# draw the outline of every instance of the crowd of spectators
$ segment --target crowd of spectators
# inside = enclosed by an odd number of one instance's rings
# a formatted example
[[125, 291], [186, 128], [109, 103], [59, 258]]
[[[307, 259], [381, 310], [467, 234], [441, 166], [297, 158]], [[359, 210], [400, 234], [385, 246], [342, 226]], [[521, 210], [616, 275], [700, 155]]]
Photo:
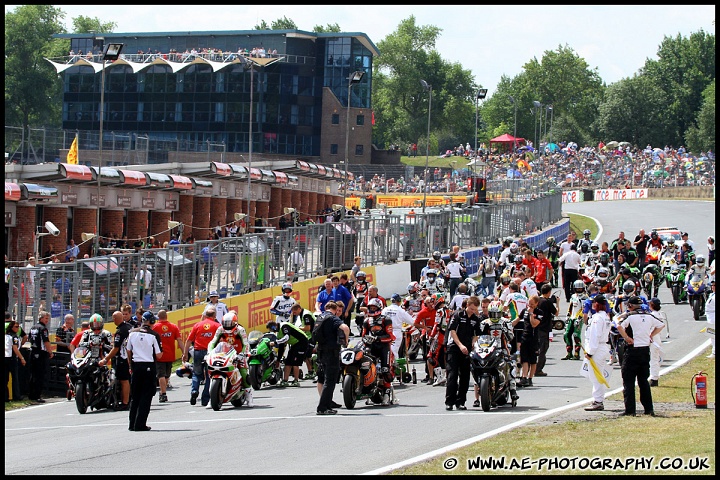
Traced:
[[[207, 60], [221, 62], [232, 61], [238, 58], [239, 56], [257, 58], [271, 58], [279, 56], [277, 50], [261, 46], [250, 49], [241, 47], [235, 52], [218, 48], [208, 47], [187, 49], [183, 52], [179, 52], [175, 49], [171, 49], [166, 53], [156, 49], [149, 48], [146, 50], [140, 49], [134, 54], [122, 53], [120, 58], [130, 61], [142, 63], [149, 62], [159, 58], [175, 62], [184, 62], [191, 61], [197, 58], [202, 58]], [[90, 51], [84, 54], [82, 50], [77, 51], [71, 50], [69, 52], [70, 62], [74, 63], [82, 59], [89, 61], [101, 61], [103, 53], [98, 50]]]
[[[703, 186], [715, 184], [715, 156], [713, 151], [702, 152], [698, 155], [687, 152], [683, 146], [676, 149], [670, 146], [659, 148], [648, 145], [644, 149], [628, 146], [624, 148], [607, 148], [602, 143], [595, 147], [587, 146], [580, 148], [572, 142], [557, 144], [556, 148], [537, 151], [523, 147], [514, 152], [501, 153], [496, 149], [487, 149], [483, 143], [478, 149], [478, 156], [468, 145], [449, 150], [438, 158], [458, 157], [453, 168], [430, 168], [410, 178], [386, 178], [384, 174], [376, 174], [368, 179], [361, 175], [349, 183], [348, 194], [382, 193], [420, 193], [424, 191], [426, 177], [428, 193], [462, 192], [467, 190], [467, 178], [475, 172], [489, 181], [510, 178], [545, 178], [564, 188], [661, 188], [667, 186]], [[477, 158], [479, 166], [467, 165]], [[407, 153], [414, 153], [411, 146]]]

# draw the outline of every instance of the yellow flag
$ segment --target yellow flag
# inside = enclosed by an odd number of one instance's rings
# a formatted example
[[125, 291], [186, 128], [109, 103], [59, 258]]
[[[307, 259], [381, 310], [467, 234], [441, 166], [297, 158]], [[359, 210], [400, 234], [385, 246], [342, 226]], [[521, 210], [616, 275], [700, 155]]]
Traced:
[[67, 163], [70, 164], [74, 164], [74, 165], [78, 164], [78, 151], [77, 136], [76, 136], [73, 141], [69, 150], [67, 157]]

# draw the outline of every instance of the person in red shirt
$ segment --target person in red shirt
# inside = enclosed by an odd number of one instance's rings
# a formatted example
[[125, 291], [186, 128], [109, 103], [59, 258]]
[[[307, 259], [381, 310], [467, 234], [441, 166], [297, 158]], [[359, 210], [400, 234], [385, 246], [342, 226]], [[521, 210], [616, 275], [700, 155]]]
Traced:
[[522, 264], [525, 268], [526, 276], [528, 278], [534, 279], [536, 272], [537, 267], [536, 263], [537, 259], [533, 256], [532, 252], [529, 248], [523, 249], [523, 257]]
[[152, 326], [152, 330], [159, 334], [162, 352], [160, 358], [156, 363], [158, 381], [160, 388], [159, 402], [163, 403], [168, 401], [166, 390], [167, 391], [173, 363], [176, 359], [176, 351], [175, 344], [182, 353], [183, 349], [179, 327], [168, 321], [167, 311], [163, 309], [158, 312], [158, 321]]
[[204, 358], [207, 353], [208, 345], [214, 337], [216, 330], [221, 326], [216, 319], [216, 311], [213, 305], [209, 304], [206, 308], [203, 314], [203, 318], [197, 323], [193, 327], [185, 345], [182, 361], [184, 362], [188, 360], [190, 346], [193, 345], [193, 369], [190, 404], [195, 406], [199, 391], [200, 378], [202, 375], [205, 379], [204, 389], [202, 393], [201, 402], [204, 407], [209, 403], [210, 396], [209, 391], [210, 380], [207, 369], [203, 367], [203, 362]]
[[534, 280], [539, 291], [544, 283], [548, 283], [553, 276], [553, 268], [551, 263], [546, 257], [546, 253], [542, 250], [537, 250], [537, 257], [535, 263], [535, 267], [536, 267]]
[[81, 324], [81, 330], [74, 337], [68, 346], [71, 354], [78, 347], [84, 332], [90, 328], [90, 324], [89, 321], [83, 321]]
[[424, 299], [422, 308], [415, 317], [414, 326], [419, 329], [425, 332], [422, 336], [422, 344], [426, 375], [422, 382], [432, 384], [434, 380], [431, 375], [433, 372], [428, 369], [427, 365], [428, 347], [427, 336], [432, 330], [435, 324], [436, 317], [435, 300], [433, 296], [429, 295]]

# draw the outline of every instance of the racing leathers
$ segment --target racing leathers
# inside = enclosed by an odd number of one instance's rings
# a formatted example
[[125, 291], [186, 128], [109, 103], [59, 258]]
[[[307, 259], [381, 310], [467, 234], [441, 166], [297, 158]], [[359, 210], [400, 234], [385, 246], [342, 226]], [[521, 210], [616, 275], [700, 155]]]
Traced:
[[443, 279], [436, 275], [435, 278], [425, 278], [420, 284], [420, 289], [427, 289], [430, 295], [435, 295], [433, 294], [441, 295], [445, 296], [445, 284]]
[[226, 329], [221, 326], [215, 331], [215, 335], [208, 345], [208, 352], [212, 351], [220, 342], [225, 342], [233, 346], [237, 353], [235, 360], [236, 365], [240, 372], [243, 380], [243, 388], [248, 389], [250, 385], [247, 373], [248, 369], [247, 364], [247, 360], [249, 352], [249, 348], [246, 331], [241, 325], [237, 324], [231, 329]]
[[584, 292], [572, 294], [566, 317], [566, 324], [563, 338], [566, 346], [566, 356], [561, 360], [580, 359], [580, 351], [582, 343], [581, 335], [583, 324], [583, 303], [588, 299], [588, 295]]
[[363, 323], [362, 336], [364, 342], [371, 354], [379, 358], [381, 362], [381, 373], [384, 381], [383, 385], [386, 394], [390, 395], [392, 384], [394, 377], [394, 369], [390, 367], [393, 363], [394, 359], [392, 355], [391, 346], [395, 339], [393, 332], [392, 320], [381, 314], [374, 316], [367, 316]]
[[292, 305], [296, 303], [296, 300], [288, 294], [283, 293], [282, 295], [279, 295], [274, 298], [270, 308], [270, 313], [276, 315], [276, 320], [278, 324], [285, 322], [292, 316], [291, 311]]
[[86, 330], [83, 334], [78, 345], [88, 348], [92, 359], [98, 360], [102, 358], [112, 349], [113, 343], [113, 335], [107, 330], [104, 329], [100, 330]]
[[517, 399], [515, 374], [516, 368], [516, 355], [511, 355], [511, 346], [514, 336], [512, 323], [508, 317], [503, 317], [498, 319], [500, 321], [495, 322], [490, 318], [484, 319], [480, 324], [480, 335], [487, 335], [494, 336], [495, 330], [500, 330], [502, 346], [505, 357], [510, 366], [510, 394], [513, 399]]

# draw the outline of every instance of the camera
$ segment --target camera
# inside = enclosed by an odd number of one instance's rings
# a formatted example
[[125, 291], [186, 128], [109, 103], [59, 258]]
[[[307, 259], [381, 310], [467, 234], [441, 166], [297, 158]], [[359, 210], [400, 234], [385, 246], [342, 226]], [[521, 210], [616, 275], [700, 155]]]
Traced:
[[52, 235], [55, 236], [59, 236], [60, 232], [58, 228], [51, 222], [50, 221], [46, 221], [45, 223], [45, 227], [48, 232]]

